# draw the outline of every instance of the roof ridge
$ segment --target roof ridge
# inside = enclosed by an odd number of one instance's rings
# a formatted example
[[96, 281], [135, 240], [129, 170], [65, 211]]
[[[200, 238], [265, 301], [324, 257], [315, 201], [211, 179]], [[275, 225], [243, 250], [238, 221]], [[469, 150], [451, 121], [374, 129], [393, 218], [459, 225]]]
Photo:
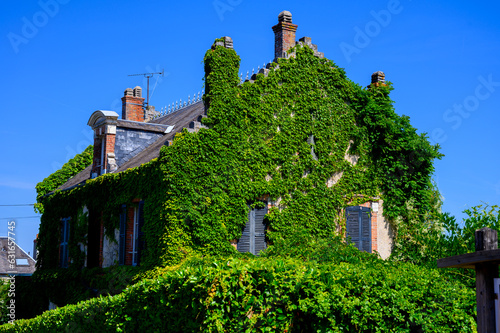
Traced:
[[202, 97], [204, 94], [204, 89], [197, 93], [193, 94], [193, 98], [192, 101], [189, 94], [188, 96], [188, 100], [183, 102], [182, 103], [182, 99], [180, 99], [174, 103], [168, 105], [168, 109], [166, 105], [162, 107], [160, 111], [156, 111], [159, 113], [150, 119], [152, 120], [156, 120], [166, 116], [170, 114], [184, 109], [190, 106], [202, 101]]

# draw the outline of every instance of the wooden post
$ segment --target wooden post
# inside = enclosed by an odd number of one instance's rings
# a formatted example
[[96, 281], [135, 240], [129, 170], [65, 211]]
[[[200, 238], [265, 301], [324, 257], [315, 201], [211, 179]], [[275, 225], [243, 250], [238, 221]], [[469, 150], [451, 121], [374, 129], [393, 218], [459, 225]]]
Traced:
[[486, 227], [475, 231], [475, 251], [493, 250], [498, 248], [498, 240], [497, 231]]
[[464, 254], [437, 260], [437, 268], [444, 268], [450, 267], [459, 268], [476, 269], [476, 291], [477, 313], [477, 333], [496, 333], [494, 279], [499, 277], [500, 251], [498, 248], [498, 240], [497, 231], [487, 228], [483, 228], [475, 231], [475, 242], [476, 252]]
[[[477, 313], [477, 325], [478, 333], [492, 333], [496, 332], [495, 313], [495, 305], [494, 278], [499, 278], [498, 263], [492, 262], [484, 262], [475, 264], [476, 276], [476, 291]], [[484, 228], [475, 231], [476, 252], [494, 250], [498, 248], [497, 232], [489, 228]]]

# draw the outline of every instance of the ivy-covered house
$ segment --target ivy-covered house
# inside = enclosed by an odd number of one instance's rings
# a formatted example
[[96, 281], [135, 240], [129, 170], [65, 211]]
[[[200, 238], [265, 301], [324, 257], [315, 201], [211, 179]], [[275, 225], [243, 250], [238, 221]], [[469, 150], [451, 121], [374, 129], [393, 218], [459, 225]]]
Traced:
[[384, 258], [390, 255], [398, 221], [404, 221], [406, 206], [411, 205], [424, 214], [432, 210], [433, 190], [430, 180], [433, 159], [439, 157], [438, 147], [430, 145], [425, 136], [417, 134], [407, 118], [396, 114], [389, 96], [391, 88], [382, 72], [373, 73], [369, 87], [361, 87], [348, 79], [344, 71], [323, 55], [307, 36], [296, 41], [297, 25], [293, 24], [291, 13], [283, 11], [273, 29], [275, 36], [275, 60], [244, 81], [238, 76], [240, 60], [229, 37], [218, 38], [205, 55], [205, 95], [164, 114], [158, 114], [145, 104], [140, 87], [124, 90], [121, 120], [116, 112], [99, 110], [91, 114], [88, 124], [94, 131], [93, 151], [74, 159], [78, 170], [52, 193], [45, 181], [38, 185], [49, 193], [39, 196], [39, 206], [43, 213], [40, 229], [38, 266], [42, 268], [76, 266], [105, 267], [116, 264], [131, 265], [156, 265], [177, 262], [191, 253], [229, 254], [237, 251], [257, 254], [268, 246], [287, 239], [298, 233], [321, 237], [336, 235], [347, 236], [361, 251], [377, 251]]

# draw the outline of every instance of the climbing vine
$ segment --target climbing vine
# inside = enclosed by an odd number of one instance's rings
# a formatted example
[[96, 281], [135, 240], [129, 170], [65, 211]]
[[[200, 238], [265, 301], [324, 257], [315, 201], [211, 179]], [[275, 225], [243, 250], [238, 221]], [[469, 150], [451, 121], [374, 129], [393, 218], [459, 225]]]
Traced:
[[37, 197], [37, 204], [35, 204], [35, 211], [43, 214], [43, 206], [40, 202], [42, 197], [55, 190], [92, 163], [93, 155], [93, 146], [89, 145], [82, 153], [78, 154], [63, 165], [61, 169], [55, 172], [36, 185]]
[[141, 263], [151, 266], [176, 263], [191, 253], [212, 254], [230, 254], [235, 252], [229, 240], [238, 239], [247, 220], [249, 206], [263, 199], [275, 203], [267, 216], [269, 243], [284, 239], [298, 232], [327, 237], [342, 233], [345, 223], [340, 211], [346, 206], [382, 197], [386, 216], [393, 220], [405, 216], [405, 203], [411, 200], [422, 216], [433, 210], [431, 177], [434, 159], [440, 157], [437, 146], [430, 145], [425, 136], [417, 134], [407, 118], [396, 114], [389, 96], [391, 85], [372, 86], [366, 89], [350, 81], [343, 70], [329, 60], [316, 57], [308, 47], [297, 46], [293, 57], [273, 63], [266, 74], [258, 74], [254, 80], [239, 84], [238, 73], [240, 59], [234, 50], [215, 44], [205, 55], [205, 104], [208, 116], [203, 121], [207, 127], [195, 133], [184, 131], [178, 134], [171, 146], [162, 148], [159, 157], [139, 167], [116, 174], [107, 174], [88, 181], [85, 186], [57, 192], [50, 196], [39, 198], [45, 207], [40, 233], [40, 254], [39, 267], [55, 267], [57, 263], [57, 245], [59, 219], [64, 216], [75, 216], [82, 206], [102, 212], [105, 229], [110, 238], [118, 225], [119, 206], [136, 198], [145, 199], [145, 216], [144, 235], [147, 246]]

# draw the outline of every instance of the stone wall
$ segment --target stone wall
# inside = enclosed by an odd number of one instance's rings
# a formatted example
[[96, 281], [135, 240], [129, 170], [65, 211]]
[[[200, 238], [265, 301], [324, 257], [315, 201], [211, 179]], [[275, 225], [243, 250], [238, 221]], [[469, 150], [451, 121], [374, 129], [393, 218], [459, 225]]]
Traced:
[[162, 133], [156, 133], [140, 130], [117, 127], [116, 133], [116, 137], [115, 150], [114, 152], [117, 165], [119, 166], [126, 162], [153, 143], [164, 134]]

